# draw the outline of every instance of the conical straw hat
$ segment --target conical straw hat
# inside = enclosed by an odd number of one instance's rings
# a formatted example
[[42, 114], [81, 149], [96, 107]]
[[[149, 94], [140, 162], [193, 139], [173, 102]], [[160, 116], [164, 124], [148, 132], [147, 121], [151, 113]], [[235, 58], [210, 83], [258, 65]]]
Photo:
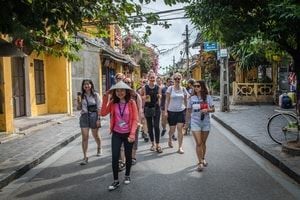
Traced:
[[127, 84], [122, 81], [120, 81], [114, 85], [109, 89], [110, 91], [116, 89], [125, 89], [132, 90], [132, 88], [127, 85]]

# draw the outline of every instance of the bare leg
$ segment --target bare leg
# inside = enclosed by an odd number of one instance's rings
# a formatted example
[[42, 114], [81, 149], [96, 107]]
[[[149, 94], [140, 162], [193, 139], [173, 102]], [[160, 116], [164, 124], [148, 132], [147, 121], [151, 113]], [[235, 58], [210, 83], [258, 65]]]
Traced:
[[84, 158], [85, 160], [87, 157], [88, 141], [89, 135], [89, 128], [83, 128], [81, 129], [82, 135], [82, 147]]
[[203, 155], [201, 147], [201, 133], [199, 132], [193, 131], [193, 135], [196, 143], [196, 154], [198, 159], [198, 163], [200, 163], [202, 161]]
[[178, 123], [177, 126], [178, 139], [179, 149], [182, 148], [183, 140], [183, 123]]
[[174, 126], [170, 126], [169, 133], [169, 144], [168, 142], [169, 146], [170, 147], [172, 148], [173, 147], [172, 142], [172, 136], [174, 135], [176, 127], [176, 125]]
[[207, 131], [203, 132], [201, 132], [200, 136], [201, 134], [202, 148], [202, 152], [203, 152], [202, 156], [202, 160], [206, 159], [205, 158], [206, 152], [206, 143], [208, 136], [209, 132]]

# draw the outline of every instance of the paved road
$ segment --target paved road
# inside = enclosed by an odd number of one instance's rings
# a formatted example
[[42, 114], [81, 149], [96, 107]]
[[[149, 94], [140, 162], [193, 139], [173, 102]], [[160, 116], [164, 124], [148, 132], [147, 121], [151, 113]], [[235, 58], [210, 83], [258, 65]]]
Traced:
[[[80, 142], [80, 138], [76, 140], [58, 152], [41, 164], [31, 170], [22, 177], [3, 189], [0, 195], [0, 199], [20, 199], [24, 200], [47, 199], [101, 199], [105, 200], [122, 199], [161, 199], [168, 200], [197, 199], [212, 200], [225, 199], [250, 200], [283, 199], [287, 200], [300, 199], [300, 186], [295, 183], [266, 161], [237, 140], [214, 122], [211, 134], [208, 141], [208, 153], [207, 160], [210, 164], [202, 173], [196, 172], [196, 156], [194, 152], [194, 142], [192, 136], [185, 136], [184, 140], [185, 154], [181, 155], [176, 153], [176, 148], [167, 148], [167, 139], [163, 137], [163, 154], [158, 154], [149, 151], [150, 144], [140, 141], [137, 165], [133, 167], [131, 185], [122, 185], [116, 191], [108, 192], [107, 187], [112, 181], [110, 146], [110, 137], [102, 132], [103, 138], [104, 155], [100, 157], [94, 156], [96, 149], [95, 144], [91, 138], [89, 151], [91, 155], [87, 166], [81, 166], [77, 164], [82, 156]], [[125, 176], [122, 171], [120, 177]]]

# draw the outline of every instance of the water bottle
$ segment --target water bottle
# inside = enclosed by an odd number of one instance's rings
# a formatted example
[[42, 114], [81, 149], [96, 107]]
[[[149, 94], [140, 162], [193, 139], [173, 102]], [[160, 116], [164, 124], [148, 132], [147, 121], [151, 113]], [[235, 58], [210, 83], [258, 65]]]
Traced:
[[[200, 106], [200, 110], [204, 109], [208, 109], [208, 104], [206, 103], [201, 103]], [[201, 112], [201, 114], [200, 119], [203, 120], [204, 120], [205, 114], [206, 113]]]

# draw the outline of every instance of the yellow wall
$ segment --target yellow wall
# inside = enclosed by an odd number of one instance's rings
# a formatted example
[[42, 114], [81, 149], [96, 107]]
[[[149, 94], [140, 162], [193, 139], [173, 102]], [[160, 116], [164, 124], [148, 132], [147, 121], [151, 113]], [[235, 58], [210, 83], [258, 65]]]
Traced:
[[[28, 59], [29, 63], [29, 80], [30, 96], [31, 114], [32, 116], [36, 116], [48, 113], [47, 102], [48, 102], [47, 93], [47, 69], [46, 71], [47, 66], [43, 55], [38, 55], [34, 53], [32, 53], [29, 57]], [[44, 62], [44, 71], [45, 87], [45, 91], [46, 95], [45, 104], [36, 105], [35, 87], [35, 83], [34, 64], [34, 59], [43, 60]]]
[[71, 70], [70, 63], [66, 59], [62, 57], [58, 58], [50, 56], [46, 56], [46, 67], [47, 81], [46, 79], [47, 84], [46, 88], [47, 94], [46, 96], [48, 105], [48, 113], [67, 113], [71, 114], [70, 112], [72, 103], [70, 94], [71, 92]]
[[[30, 94], [31, 115], [36, 116], [49, 113], [65, 113], [72, 114], [71, 105], [72, 107], [71, 94], [71, 68], [70, 64], [64, 57], [58, 58], [52, 56], [40, 55], [32, 54], [29, 59], [29, 76]], [[44, 64], [45, 91], [46, 95], [45, 104], [36, 105], [35, 88], [34, 65], [34, 59], [43, 60]]]
[[11, 61], [10, 57], [0, 57], [0, 65], [2, 65], [3, 69], [0, 73], [4, 74], [2, 75], [3, 79], [0, 84], [2, 92], [3, 92], [4, 108], [4, 113], [0, 115], [0, 129], [1, 131], [12, 132], [14, 131], [13, 124], [13, 112], [12, 93], [12, 82], [11, 65]]

